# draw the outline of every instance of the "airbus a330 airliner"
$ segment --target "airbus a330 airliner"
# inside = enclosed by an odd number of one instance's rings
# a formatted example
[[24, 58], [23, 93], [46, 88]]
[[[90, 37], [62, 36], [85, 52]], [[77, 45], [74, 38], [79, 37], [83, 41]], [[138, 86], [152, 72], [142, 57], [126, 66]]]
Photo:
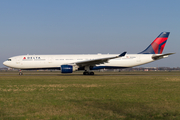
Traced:
[[[15, 68], [23, 70], [27, 70], [48, 69], [57, 69], [61, 70], [61, 73], [71, 73], [78, 70], [84, 70], [83, 75], [94, 75], [94, 72], [91, 70], [104, 69], [116, 69], [127, 68], [136, 66], [148, 63], [164, 58], [169, 57], [167, 56], [175, 53], [172, 53], [162, 54], [164, 48], [170, 32], [162, 32], [145, 50], [137, 54], [126, 54], [126, 52], [121, 53], [120, 55], [116, 54], [97, 54], [77, 55], [24, 55], [12, 57], [3, 62], [4, 65], [11, 68]], [[22, 75], [21, 71], [19, 74]]]

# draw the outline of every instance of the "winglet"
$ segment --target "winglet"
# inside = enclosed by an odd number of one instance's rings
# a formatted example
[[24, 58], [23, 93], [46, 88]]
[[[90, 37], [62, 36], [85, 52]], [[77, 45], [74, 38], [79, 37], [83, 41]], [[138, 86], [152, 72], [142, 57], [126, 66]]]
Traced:
[[120, 54], [119, 57], [121, 57], [125, 56], [127, 52], [124, 52]]

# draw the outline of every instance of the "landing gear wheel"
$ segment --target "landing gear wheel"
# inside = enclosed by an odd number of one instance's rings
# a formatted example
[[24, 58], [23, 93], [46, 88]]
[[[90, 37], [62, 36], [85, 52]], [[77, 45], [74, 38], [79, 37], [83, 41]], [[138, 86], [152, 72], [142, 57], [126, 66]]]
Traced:
[[90, 72], [90, 75], [94, 75], [94, 72]]
[[21, 72], [19, 72], [20, 77], [22, 75], [24, 74]]
[[89, 72], [85, 71], [87, 72], [83, 72], [83, 75], [89, 75]]
[[83, 71], [83, 75], [94, 75], [94, 72], [89, 72], [85, 71], [84, 73]]

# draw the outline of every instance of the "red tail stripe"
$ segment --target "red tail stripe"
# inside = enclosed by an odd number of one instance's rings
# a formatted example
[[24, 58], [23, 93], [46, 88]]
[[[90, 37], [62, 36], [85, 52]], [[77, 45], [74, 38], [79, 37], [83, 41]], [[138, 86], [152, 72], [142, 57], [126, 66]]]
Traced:
[[169, 38], [157, 38], [153, 41], [156, 42], [158, 44], [160, 44], [167, 40]]
[[162, 54], [164, 48], [166, 43], [162, 45], [160, 50], [160, 54]]

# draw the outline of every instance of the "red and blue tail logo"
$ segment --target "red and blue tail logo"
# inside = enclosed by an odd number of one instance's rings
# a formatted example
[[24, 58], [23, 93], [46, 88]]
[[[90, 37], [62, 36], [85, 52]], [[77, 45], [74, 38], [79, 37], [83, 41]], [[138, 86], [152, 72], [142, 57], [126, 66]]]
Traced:
[[166, 42], [170, 33], [171, 32], [162, 32], [148, 47], [143, 51], [138, 54], [162, 54], [164, 48], [166, 44]]

